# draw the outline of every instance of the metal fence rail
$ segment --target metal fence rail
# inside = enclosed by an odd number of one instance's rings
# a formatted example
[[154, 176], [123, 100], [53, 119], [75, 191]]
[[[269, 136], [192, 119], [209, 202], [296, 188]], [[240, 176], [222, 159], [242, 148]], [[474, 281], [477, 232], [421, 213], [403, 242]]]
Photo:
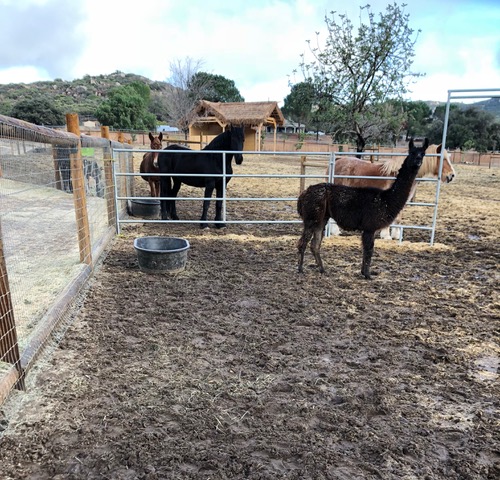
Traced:
[[[300, 174], [246, 174], [234, 173], [229, 176], [234, 179], [238, 178], [261, 179], [272, 178], [297, 179], [299, 183], [305, 180], [326, 181], [335, 182], [335, 178], [395, 179], [395, 177], [379, 177], [340, 175], [335, 175], [335, 159], [342, 156], [357, 156], [360, 152], [333, 152], [329, 153], [313, 152], [278, 152], [244, 151], [244, 155], [255, 155], [272, 158], [280, 156], [314, 158], [316, 162], [323, 162], [326, 173], [310, 175], [304, 173]], [[221, 221], [141, 219], [125, 216], [117, 219], [118, 233], [124, 224], [143, 223], [154, 223], [173, 224], [177, 223], [244, 224], [296, 224], [302, 222], [298, 217], [277, 219], [262, 218], [258, 219], [233, 219], [228, 216], [227, 207], [227, 202], [296, 202], [299, 197], [231, 197], [227, 195], [226, 183], [224, 180], [223, 197], [211, 197], [212, 201], [220, 200], [223, 202], [222, 217]], [[430, 231], [430, 237], [429, 242], [432, 246], [434, 242], [439, 196], [439, 190], [436, 186], [435, 202], [407, 202], [411, 206], [417, 206], [430, 207], [434, 209], [433, 219], [431, 225], [418, 225], [394, 224], [391, 226], [401, 228], [400, 242], [402, 241], [404, 229], [412, 229]], [[114, 172], [115, 184], [119, 184], [121, 179], [148, 175], [129, 171], [120, 164], [119, 155], [126, 151], [119, 149], [114, 149], [115, 167]], [[116, 188], [116, 204], [122, 211], [127, 202], [131, 200], [138, 200], [151, 197], [138, 197], [130, 190]], [[430, 156], [440, 157], [439, 178], [426, 178], [416, 179], [420, 182], [432, 182], [439, 186], [443, 164], [443, 152], [439, 154], [430, 154]], [[219, 177], [228, 178], [225, 169], [225, 154], [236, 152], [222, 152], [223, 174], [203, 175], [207, 177]], [[201, 201], [208, 199], [204, 197], [181, 197], [175, 197], [175, 201]], [[376, 153], [370, 152], [366, 155], [375, 156], [405, 156], [405, 152], [391, 153]], [[166, 174], [156, 173], [151, 176], [163, 177], [188, 176], [197, 177], [197, 174]], [[174, 197], [159, 196], [156, 200], [174, 200]], [[331, 222], [325, 233], [328, 237], [331, 233]], [[193, 150], [191, 154], [210, 153]], [[139, 152], [143, 153], [151, 150], [132, 150], [132, 152]], [[176, 150], [171, 150], [168, 154], [176, 154]], [[222, 153], [220, 151], [211, 153]]]

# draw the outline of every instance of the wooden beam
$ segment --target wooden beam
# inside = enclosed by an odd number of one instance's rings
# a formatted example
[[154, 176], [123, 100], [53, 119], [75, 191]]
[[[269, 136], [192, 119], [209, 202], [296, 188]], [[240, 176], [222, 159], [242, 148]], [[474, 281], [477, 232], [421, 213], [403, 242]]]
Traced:
[[[107, 207], [108, 221], [108, 225], [117, 228], [114, 181], [113, 176], [113, 161], [110, 142], [108, 142], [108, 146], [104, 149], [103, 156], [104, 165], [105, 183], [106, 186], [105, 191], [105, 195]], [[109, 126], [101, 126], [101, 137], [110, 141]]]
[[24, 373], [22, 368], [14, 316], [14, 311], [11, 296], [3, 245], [1, 222], [0, 225], [0, 359], [4, 362], [14, 365], [18, 373], [15, 384], [16, 388], [24, 390]]
[[[70, 159], [73, 190], [73, 194], [75, 210], [80, 253], [80, 262], [92, 265], [90, 231], [86, 201], [85, 189], [85, 185], [80, 142], [75, 153], [70, 153]], [[78, 114], [71, 113], [66, 115], [67, 128], [69, 132], [76, 134], [80, 139], [80, 134]]]

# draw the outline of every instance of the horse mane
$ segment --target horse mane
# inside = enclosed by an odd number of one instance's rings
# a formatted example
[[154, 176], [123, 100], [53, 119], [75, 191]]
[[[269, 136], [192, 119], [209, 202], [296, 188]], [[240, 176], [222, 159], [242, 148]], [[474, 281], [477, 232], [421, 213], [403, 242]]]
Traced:
[[382, 176], [392, 176], [398, 172], [404, 162], [404, 158], [400, 157], [387, 157], [382, 160], [380, 166], [380, 172]]
[[[381, 176], [394, 176], [400, 169], [404, 161], [404, 157], [386, 157], [381, 161], [380, 168]], [[436, 164], [439, 160], [439, 157], [429, 156], [425, 155], [422, 163], [417, 176], [419, 178], [429, 174], [433, 174], [436, 170]], [[428, 146], [426, 153], [429, 154], [436, 154], [440, 145], [433, 144]], [[448, 158], [447, 150], [444, 150], [444, 155], [447, 160]]]
[[224, 150], [227, 145], [227, 138], [231, 133], [231, 132], [227, 130], [218, 135], [207, 144], [203, 149], [204, 150]]

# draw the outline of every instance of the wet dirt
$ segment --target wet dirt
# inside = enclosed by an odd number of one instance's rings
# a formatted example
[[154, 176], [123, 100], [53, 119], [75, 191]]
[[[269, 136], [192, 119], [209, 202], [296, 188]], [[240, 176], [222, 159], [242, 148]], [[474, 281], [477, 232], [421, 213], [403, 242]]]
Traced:
[[[134, 224], [125, 227], [113, 244], [81, 300], [74, 319], [61, 342], [55, 345], [29, 376], [27, 393], [14, 392], [4, 406], [0, 444], [0, 474], [5, 479], [476, 479], [495, 479], [500, 477], [499, 382], [499, 223], [500, 171], [458, 165], [456, 182], [442, 188], [435, 245], [431, 247], [421, 231], [410, 232], [403, 243], [376, 240], [373, 268], [379, 273], [369, 282], [360, 275], [361, 253], [359, 235], [325, 239], [321, 252], [328, 272], [319, 275], [308, 251], [304, 275], [297, 274], [296, 245], [302, 226], [235, 224], [202, 232], [197, 225]], [[175, 275], [150, 275], [140, 272], [132, 240], [144, 235], [171, 235], [187, 238], [191, 246], [185, 271]], [[245, 195], [260, 188], [239, 177], [231, 183], [231, 195]], [[197, 218], [201, 208], [200, 201], [178, 208], [180, 214]], [[232, 216], [251, 215], [250, 206], [238, 204]], [[292, 201], [288, 206], [261, 206], [295, 215]], [[297, 194], [295, 185], [281, 189], [283, 195]], [[421, 215], [417, 206], [408, 215], [418, 220]], [[276, 161], [273, 168], [284, 169], [285, 161]], [[422, 189], [419, 200], [431, 194]]]

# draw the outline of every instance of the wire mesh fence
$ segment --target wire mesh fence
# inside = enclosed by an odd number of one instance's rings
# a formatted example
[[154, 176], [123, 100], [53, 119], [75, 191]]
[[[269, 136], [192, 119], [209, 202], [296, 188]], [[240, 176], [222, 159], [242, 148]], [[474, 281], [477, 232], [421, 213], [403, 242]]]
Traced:
[[36, 126], [0, 115], [0, 296], [0, 404], [12, 386], [22, 387], [23, 375], [31, 365], [50, 333], [62, 320], [75, 294], [85, 282], [106, 245], [115, 233], [116, 216], [112, 178], [111, 146], [125, 146], [102, 138], [92, 138]]

